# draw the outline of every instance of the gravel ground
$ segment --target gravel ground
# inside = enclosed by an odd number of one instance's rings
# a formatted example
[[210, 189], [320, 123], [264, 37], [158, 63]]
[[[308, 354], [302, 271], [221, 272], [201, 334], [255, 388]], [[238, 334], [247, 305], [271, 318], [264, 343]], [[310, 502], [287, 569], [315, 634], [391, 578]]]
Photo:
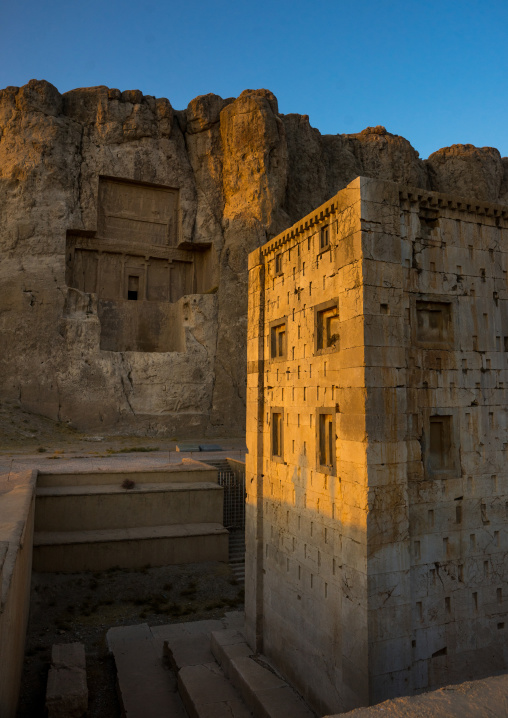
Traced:
[[[106, 456], [116, 453], [159, 450], [164, 451], [174, 450], [178, 442], [190, 438], [183, 436], [158, 436], [108, 435], [106, 426], [104, 432], [83, 433], [62, 422], [54, 421], [46, 417], [26, 411], [20, 407], [18, 401], [6, 402], [0, 400], [0, 456], [40, 452], [41, 458], [61, 459], [71, 454]], [[241, 435], [237, 437], [232, 436], [211, 438], [201, 437], [198, 443], [217, 443], [232, 447], [237, 445], [241, 449], [245, 444], [245, 437]], [[197, 437], [190, 437], [192, 441], [197, 441]]]
[[225, 611], [243, 609], [243, 589], [237, 582], [227, 564], [217, 562], [142, 569], [138, 571], [115, 569], [99, 573], [88, 572], [72, 574], [32, 574], [31, 606], [18, 718], [36, 718], [44, 716], [44, 699], [52, 645], [56, 643], [82, 642], [85, 646], [89, 695], [89, 707], [88, 718], [120, 718], [120, 710], [115, 687], [116, 675], [114, 661], [107, 651], [106, 632], [110, 627], [143, 623], [156, 625], [223, 617]]

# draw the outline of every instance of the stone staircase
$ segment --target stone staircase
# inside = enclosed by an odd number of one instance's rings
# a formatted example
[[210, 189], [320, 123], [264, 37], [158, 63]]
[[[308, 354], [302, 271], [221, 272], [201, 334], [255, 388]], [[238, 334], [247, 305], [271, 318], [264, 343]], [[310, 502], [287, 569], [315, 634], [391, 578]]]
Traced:
[[223, 506], [223, 490], [217, 483], [217, 471], [199, 462], [184, 460], [183, 464], [167, 465], [164, 470], [132, 471], [106, 471], [40, 474], [37, 480], [33, 561], [35, 571], [65, 571], [106, 570], [114, 566], [125, 568], [208, 561], [226, 561], [228, 556], [228, 533], [222, 524]]
[[107, 635], [108, 645], [115, 658], [118, 676], [118, 686], [124, 715], [128, 718], [155, 718], [166, 715], [183, 718], [315, 718], [313, 714], [296, 693], [270, 666], [266, 660], [253, 655], [242, 634], [243, 613], [227, 613], [225, 619], [173, 624], [149, 628], [145, 623], [140, 626], [111, 628]]
[[[245, 528], [242, 521], [241, 524], [229, 526], [226, 517], [227, 511], [225, 506], [224, 517], [224, 524], [229, 529], [229, 563], [233, 573], [239, 584], [244, 585], [245, 581]], [[236, 474], [226, 459], [217, 458], [209, 460], [205, 460], [207, 464], [214, 467], [218, 472], [220, 483], [221, 477], [232, 477]], [[226, 489], [224, 500], [228, 500]]]
[[244, 585], [245, 581], [245, 529], [231, 529], [229, 535], [229, 564], [235, 577], [239, 584]]

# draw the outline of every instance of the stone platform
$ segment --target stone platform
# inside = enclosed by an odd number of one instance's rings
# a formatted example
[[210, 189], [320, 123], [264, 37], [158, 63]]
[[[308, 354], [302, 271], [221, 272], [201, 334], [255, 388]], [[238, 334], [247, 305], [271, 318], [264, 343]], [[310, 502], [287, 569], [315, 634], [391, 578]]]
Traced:
[[148, 564], [153, 566], [200, 561], [226, 561], [228, 557], [228, 531], [222, 526], [223, 490], [217, 483], [217, 470], [193, 459], [184, 459], [180, 464], [170, 463], [144, 470], [129, 467], [91, 471], [63, 471], [41, 472], [37, 480], [34, 541], [34, 570], [39, 571], [64, 571], [105, 570], [112, 567], [139, 568]]
[[143, 527], [137, 528], [63, 532], [38, 532], [34, 534], [33, 562], [34, 570], [41, 572], [57, 572], [102, 571], [118, 566], [129, 569], [138, 569], [148, 565], [154, 566], [211, 561], [227, 561], [228, 553], [228, 532], [220, 523], [201, 523]]
[[110, 629], [107, 635], [108, 644], [116, 662], [122, 708], [128, 718], [147, 718], [165, 715], [194, 718], [308, 718], [315, 716], [297, 695], [262, 657], [254, 656], [242, 637], [243, 613], [230, 612], [223, 619], [173, 624], [150, 628], [146, 625]]

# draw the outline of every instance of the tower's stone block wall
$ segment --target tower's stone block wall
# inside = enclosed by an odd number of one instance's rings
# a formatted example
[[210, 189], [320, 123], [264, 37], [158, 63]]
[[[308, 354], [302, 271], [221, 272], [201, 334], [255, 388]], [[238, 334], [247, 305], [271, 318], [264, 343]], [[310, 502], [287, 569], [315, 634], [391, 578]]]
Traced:
[[246, 613], [250, 644], [265, 652], [320, 712], [335, 712], [424, 689], [494, 673], [507, 667], [508, 598], [506, 556], [508, 545], [507, 401], [508, 359], [508, 211], [503, 206], [471, 201], [360, 177], [323, 205], [250, 255], [247, 414], [247, 520]]

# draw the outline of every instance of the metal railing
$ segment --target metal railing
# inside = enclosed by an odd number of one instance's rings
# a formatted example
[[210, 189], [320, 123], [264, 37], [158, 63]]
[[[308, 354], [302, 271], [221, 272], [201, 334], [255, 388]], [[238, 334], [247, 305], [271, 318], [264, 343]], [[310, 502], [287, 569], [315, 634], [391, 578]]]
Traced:
[[224, 504], [223, 525], [227, 528], [245, 529], [245, 474], [235, 471], [219, 471], [218, 478], [218, 484], [224, 488]]

